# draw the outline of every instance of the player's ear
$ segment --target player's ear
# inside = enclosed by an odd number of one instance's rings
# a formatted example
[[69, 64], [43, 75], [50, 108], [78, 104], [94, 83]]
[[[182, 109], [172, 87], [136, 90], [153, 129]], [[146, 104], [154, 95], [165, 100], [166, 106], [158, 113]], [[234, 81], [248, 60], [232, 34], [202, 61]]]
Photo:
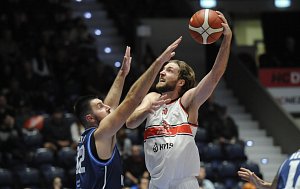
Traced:
[[183, 79], [179, 79], [177, 83], [178, 85], [182, 87], [183, 85], [184, 87], [185, 81], [184, 79]]
[[94, 117], [90, 114], [87, 114], [85, 117], [86, 121], [89, 122], [94, 122], [95, 121]]

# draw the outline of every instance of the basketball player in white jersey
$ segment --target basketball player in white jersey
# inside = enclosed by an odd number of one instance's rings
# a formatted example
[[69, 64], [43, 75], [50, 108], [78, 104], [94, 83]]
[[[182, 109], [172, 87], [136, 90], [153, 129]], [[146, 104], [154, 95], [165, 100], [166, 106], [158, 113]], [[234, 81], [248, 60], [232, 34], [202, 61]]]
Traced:
[[238, 171], [238, 174], [242, 179], [255, 185], [257, 189], [300, 189], [300, 149], [294, 153], [287, 159], [282, 163], [272, 183], [268, 182], [265, 181], [261, 179], [253, 172], [252, 172], [248, 169], [244, 168], [240, 168], [240, 171]]
[[[207, 99], [212, 93], [225, 71], [230, 53], [230, 47], [232, 36], [231, 30], [223, 14], [218, 12], [219, 17], [223, 20], [223, 33], [224, 37], [214, 64], [210, 72], [195, 87], [195, 75], [193, 70], [185, 62], [177, 60], [170, 60], [164, 67], [160, 74], [159, 80], [156, 86], [159, 93], [153, 92], [146, 95], [142, 102], [136, 109], [126, 122], [127, 128], [136, 128], [147, 118], [146, 126], [144, 136], [144, 148], [146, 165], [151, 177], [149, 189], [199, 189], [199, 185], [195, 176], [198, 176], [200, 167], [200, 160], [198, 150], [194, 140], [197, 127], [198, 113], [198, 109]], [[163, 100], [167, 104], [161, 103]]]

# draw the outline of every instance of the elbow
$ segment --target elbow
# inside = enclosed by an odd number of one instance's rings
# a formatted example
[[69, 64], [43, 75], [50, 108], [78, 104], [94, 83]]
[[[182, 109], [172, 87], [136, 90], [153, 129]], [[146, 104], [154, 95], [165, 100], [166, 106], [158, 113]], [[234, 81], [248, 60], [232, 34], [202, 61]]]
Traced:
[[129, 119], [128, 119], [125, 124], [126, 128], [131, 129], [135, 128], [134, 127], [131, 120]]

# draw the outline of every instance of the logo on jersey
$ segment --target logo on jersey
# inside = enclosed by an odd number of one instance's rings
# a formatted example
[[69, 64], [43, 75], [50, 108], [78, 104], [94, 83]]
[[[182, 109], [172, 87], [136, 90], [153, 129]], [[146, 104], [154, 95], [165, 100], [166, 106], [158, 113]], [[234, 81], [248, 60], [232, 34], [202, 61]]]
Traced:
[[81, 136], [79, 142], [79, 143], [83, 143], [86, 137], [86, 134], [85, 136]]
[[[164, 128], [164, 129], [168, 130], [170, 127], [170, 125], [167, 121], [163, 120], [162, 119], [161, 124]], [[163, 131], [166, 132], [168, 131]]]
[[153, 152], [157, 152], [158, 150], [158, 146], [156, 142], [153, 147]]
[[165, 107], [162, 111], [162, 114], [165, 115], [168, 113], [168, 108]]
[[167, 143], [159, 144], [155, 143], [153, 147], [153, 152], [155, 152], [155, 153], [162, 150], [170, 149], [175, 145], [172, 143]]

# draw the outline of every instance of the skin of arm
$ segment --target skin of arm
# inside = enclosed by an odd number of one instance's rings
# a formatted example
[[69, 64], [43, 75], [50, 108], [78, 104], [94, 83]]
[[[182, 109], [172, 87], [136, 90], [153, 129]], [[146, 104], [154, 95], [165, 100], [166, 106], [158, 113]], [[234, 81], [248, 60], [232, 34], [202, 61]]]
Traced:
[[205, 102], [212, 93], [219, 81], [223, 75], [226, 69], [229, 57], [232, 36], [232, 32], [223, 14], [217, 11], [218, 15], [223, 21], [222, 25], [224, 29], [223, 32], [224, 37], [218, 53], [213, 66], [209, 73], [200, 81], [196, 87], [189, 90], [184, 94], [181, 101], [184, 107], [186, 107], [190, 115], [191, 120], [188, 121], [192, 122], [196, 124], [198, 115], [193, 115], [193, 113], [197, 111], [201, 105]]
[[[218, 12], [219, 16], [223, 21], [222, 25], [224, 29], [223, 32], [224, 38], [212, 69], [201, 81], [196, 87], [189, 90], [182, 96], [181, 102], [184, 107], [186, 107], [189, 113], [189, 122], [197, 124], [198, 114], [198, 110], [199, 108], [211, 94], [225, 71], [227, 64], [230, 52], [230, 46], [232, 37], [232, 33], [230, 28], [225, 18], [222, 13]], [[149, 93], [145, 98], [141, 104], [128, 119], [126, 123], [127, 128], [133, 129], [139, 126], [146, 118], [149, 113], [159, 108], [159, 106], [165, 103], [166, 99], [160, 99], [159, 94], [155, 93]]]
[[[240, 171], [239, 169], [238, 174], [241, 178], [242, 179], [255, 185], [257, 189], [269, 189], [273, 188], [275, 189], [275, 185], [277, 184], [273, 183], [274, 185], [273, 184], [265, 181], [261, 179], [253, 172], [252, 172], [248, 169], [244, 168], [240, 168]], [[278, 176], [274, 177], [277, 178], [277, 177]], [[276, 180], [275, 178], [274, 180]]]
[[167, 98], [167, 95], [161, 95], [157, 93], [153, 92], [148, 94], [147, 94], [141, 103], [127, 120], [126, 123], [126, 127], [132, 129], [137, 128], [146, 118], [149, 114], [153, 113], [162, 105], [170, 102], [172, 100], [169, 98]]
[[180, 37], [167, 48], [153, 63], [143, 74], [131, 87], [122, 103], [112, 112], [108, 115], [101, 121], [99, 126], [96, 130], [94, 134], [96, 146], [96, 148], [101, 150], [97, 150], [98, 156], [102, 159], [106, 159], [110, 158], [116, 142], [116, 140], [114, 140], [114, 136], [118, 130], [122, 127], [126, 120], [142, 100], [149, 90], [151, 86], [154, 81], [157, 74], [160, 70], [163, 64], [176, 54], [173, 52], [181, 41], [183, 37]]
[[127, 76], [130, 70], [131, 61], [132, 57], [130, 57], [130, 46], [129, 48], [127, 45], [125, 54], [121, 68], [118, 73], [115, 80], [110, 89], [104, 101], [104, 104], [108, 105], [114, 110], [119, 104], [123, 88], [126, 76]]

